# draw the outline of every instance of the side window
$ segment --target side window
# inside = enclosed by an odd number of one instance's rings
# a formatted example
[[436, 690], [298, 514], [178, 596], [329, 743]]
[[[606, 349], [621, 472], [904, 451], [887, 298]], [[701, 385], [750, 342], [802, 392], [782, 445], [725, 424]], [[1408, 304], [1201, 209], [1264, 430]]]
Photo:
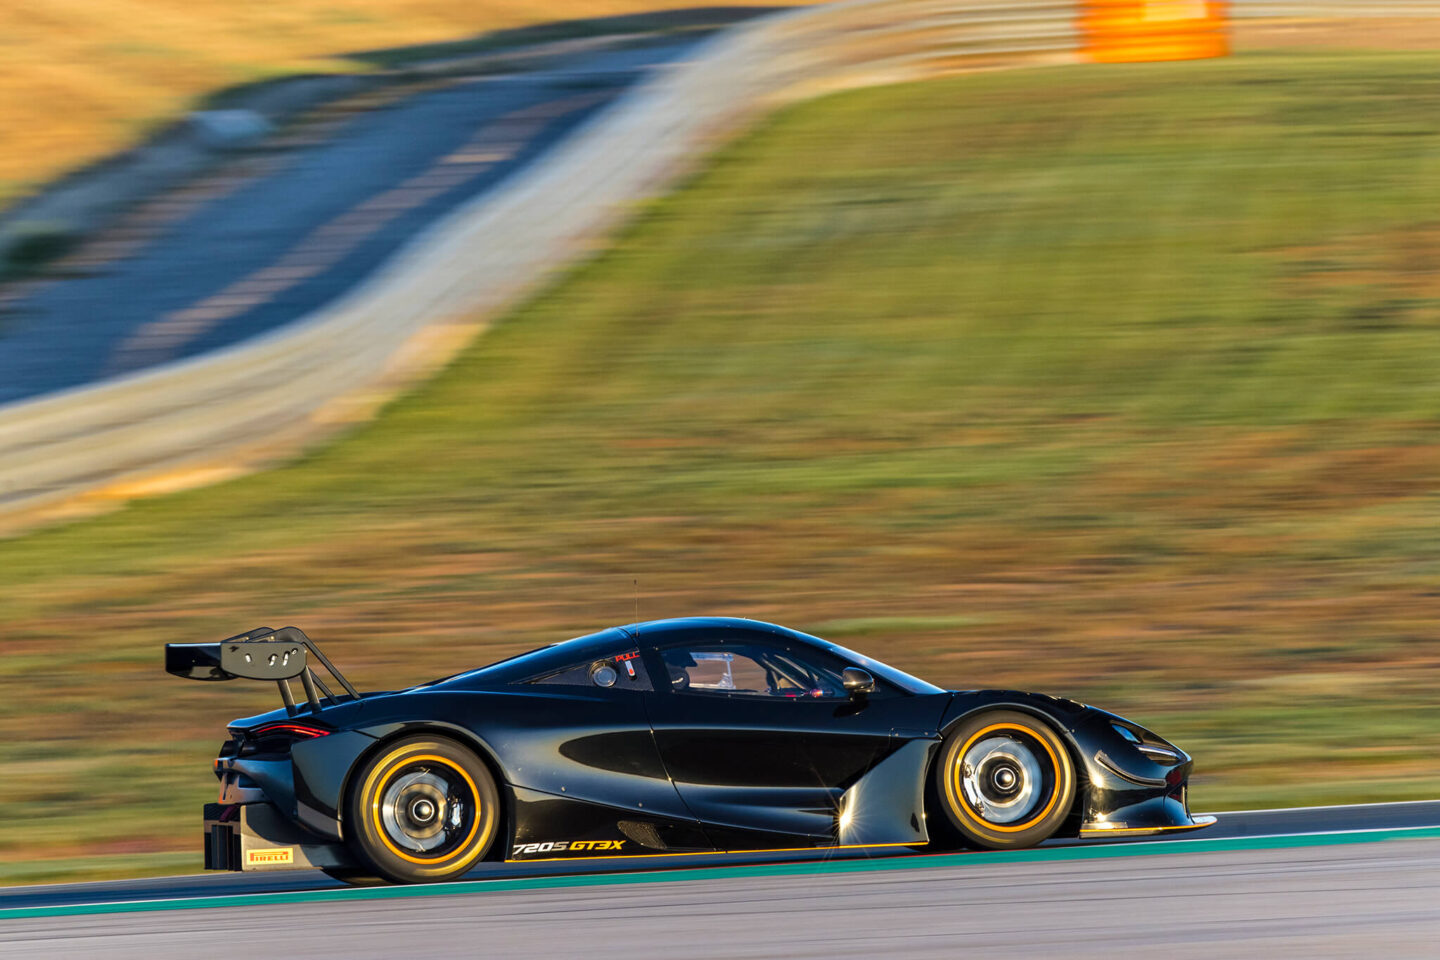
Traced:
[[670, 689], [678, 693], [794, 699], [847, 698], [839, 673], [815, 662], [813, 658], [782, 647], [750, 643], [695, 643], [677, 645], [659, 651], [667, 669]]
[[526, 684], [593, 687], [639, 691], [653, 690], [638, 650], [631, 650], [618, 655], [577, 664], [524, 681]]

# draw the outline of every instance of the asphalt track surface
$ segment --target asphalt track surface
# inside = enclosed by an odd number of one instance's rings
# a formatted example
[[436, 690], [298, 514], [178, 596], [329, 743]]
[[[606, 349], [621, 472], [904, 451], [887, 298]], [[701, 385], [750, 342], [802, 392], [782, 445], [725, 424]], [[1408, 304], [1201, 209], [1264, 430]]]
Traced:
[[699, 41], [693, 36], [583, 55], [552, 71], [440, 80], [326, 112], [279, 135], [191, 185], [146, 206], [59, 264], [60, 278], [0, 287], [0, 403], [46, 394], [234, 344], [302, 317], [355, 286], [431, 224], [459, 205], [494, 188], [660, 66], [682, 58]]
[[1017, 853], [908, 854], [879, 857], [706, 857], [622, 863], [495, 865], [473, 873], [464, 882], [424, 887], [342, 888], [311, 872], [206, 876], [8, 889], [0, 893], [0, 957], [246, 958], [286, 953], [313, 958], [535, 956], [738, 958], [903, 957], [1232, 958], [1434, 958], [1440, 955], [1440, 802], [1222, 813], [1217, 826], [1185, 839], [1054, 845]]

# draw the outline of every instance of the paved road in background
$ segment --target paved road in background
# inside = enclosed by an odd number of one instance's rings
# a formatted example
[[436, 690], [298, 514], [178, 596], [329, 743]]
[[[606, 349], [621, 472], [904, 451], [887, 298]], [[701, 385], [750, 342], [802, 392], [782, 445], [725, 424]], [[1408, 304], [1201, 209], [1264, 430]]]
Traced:
[[[169, 960], [202, 956], [214, 960], [286, 954], [311, 958], [585, 957], [602, 960], [649, 957], [724, 958], [1016, 958], [1222, 960], [1377, 957], [1433, 960], [1440, 937], [1440, 803], [1221, 814], [1228, 838], [1041, 849], [1017, 854], [968, 854], [660, 872], [513, 882], [480, 882], [417, 888], [350, 891], [359, 897], [326, 901], [323, 892], [282, 894], [236, 906], [101, 913], [0, 920], [0, 956]], [[1332, 830], [1382, 832], [1264, 835], [1325, 824]], [[1418, 821], [1431, 827], [1407, 836], [1402, 826]], [[134, 897], [144, 886], [116, 884]], [[200, 890], [194, 877], [176, 881]]]
[[580, 56], [560, 70], [502, 76], [442, 80], [388, 103], [395, 93], [383, 90], [344, 109], [325, 111], [185, 189], [156, 200], [61, 264], [65, 279], [0, 288], [0, 403], [41, 395], [233, 344], [302, 317], [357, 285], [429, 225], [466, 201], [496, 186], [659, 66], [684, 57], [699, 41], [689, 38]]

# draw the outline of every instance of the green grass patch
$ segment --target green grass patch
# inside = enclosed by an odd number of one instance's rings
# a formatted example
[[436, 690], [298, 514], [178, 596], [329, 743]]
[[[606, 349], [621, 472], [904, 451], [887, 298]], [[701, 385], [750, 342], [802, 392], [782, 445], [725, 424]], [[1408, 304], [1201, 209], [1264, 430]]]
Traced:
[[199, 853], [137, 853], [38, 860], [33, 862], [0, 864], [0, 885], [69, 882], [186, 874], [203, 872], [203, 859]]
[[[350, 436], [283, 469], [0, 544], [1, 691], [0, 762], [22, 774], [0, 780], [0, 859], [101, 851], [118, 837], [180, 852], [192, 848], [223, 722], [271, 705], [260, 686], [188, 684], [160, 673], [161, 642], [222, 637], [260, 624], [301, 624], [365, 687], [389, 688], [633, 617], [725, 613], [769, 618], [835, 637], [945, 685], [1035, 688], [1092, 701], [1150, 724], [1197, 753], [1196, 807], [1407, 798], [1434, 793], [1440, 647], [1434, 637], [1440, 473], [1440, 83], [1431, 56], [1291, 53], [1182, 64], [1041, 69], [847, 93], [788, 110], [720, 154], [678, 194], [650, 205], [612, 247], [496, 327], [441, 375]], [[136, 776], [115, 775], [133, 752]]]

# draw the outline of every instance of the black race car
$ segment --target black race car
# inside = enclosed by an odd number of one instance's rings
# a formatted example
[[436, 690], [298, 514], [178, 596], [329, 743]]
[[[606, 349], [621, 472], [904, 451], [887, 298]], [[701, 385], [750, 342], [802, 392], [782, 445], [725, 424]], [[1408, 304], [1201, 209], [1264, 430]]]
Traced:
[[167, 671], [198, 680], [276, 680], [285, 708], [233, 722], [213, 768], [221, 783], [219, 801], [205, 806], [206, 868], [230, 871], [317, 867], [346, 880], [434, 881], [457, 877], [483, 859], [531, 860], [814, 848], [917, 847], [1023, 848], [1056, 836], [1121, 837], [1197, 829], [1214, 821], [1189, 815], [1185, 796], [1192, 758], [1138, 724], [1072, 700], [1006, 690], [947, 691], [814, 636], [751, 620], [700, 618], [642, 623], [605, 630], [397, 692], [360, 694], [298, 628], [261, 628], [219, 643], [166, 645]]

